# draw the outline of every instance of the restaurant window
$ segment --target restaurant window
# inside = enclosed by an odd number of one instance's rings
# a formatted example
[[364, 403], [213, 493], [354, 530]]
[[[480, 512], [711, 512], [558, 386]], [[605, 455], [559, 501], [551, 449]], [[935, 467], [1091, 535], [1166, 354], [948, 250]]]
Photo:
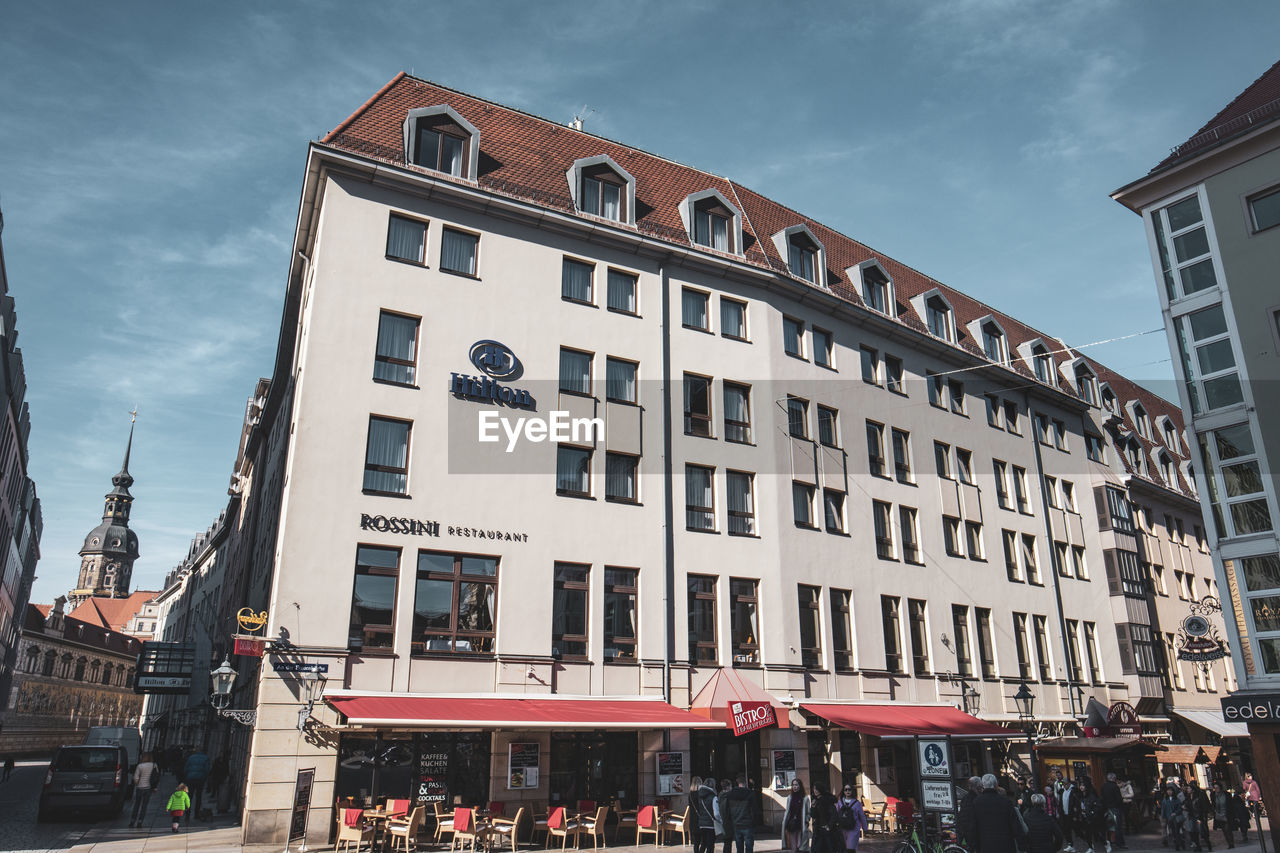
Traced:
[[361, 545], [357, 549], [348, 645], [351, 651], [365, 651], [373, 649], [392, 649], [394, 639], [394, 618], [400, 549]]
[[983, 678], [989, 680], [997, 678], [995, 654], [991, 623], [991, 611], [986, 608], [975, 608], [977, 627], [978, 650]]
[[900, 601], [898, 597], [881, 595], [882, 625], [884, 639], [885, 661], [885, 669], [892, 673], [903, 673], [902, 650], [899, 613]]
[[615, 661], [634, 662], [637, 658], [637, 632], [638, 570], [605, 566], [604, 574], [605, 586], [604, 611], [604, 657], [606, 662]]
[[387, 258], [419, 264], [425, 264], [425, 250], [427, 227], [426, 222], [397, 215], [391, 213], [389, 221], [386, 254]]
[[612, 357], [606, 357], [606, 401], [634, 404], [638, 402], [637, 393], [637, 382], [638, 364], [632, 361], [625, 360]]
[[963, 677], [969, 677], [973, 675], [973, 664], [970, 644], [968, 607], [964, 605], [952, 604], [953, 628], [958, 674]]
[[1033, 614], [1032, 619], [1034, 638], [1040, 681], [1049, 684], [1053, 679], [1053, 671], [1047, 627], [1047, 617], [1043, 615], [1037, 615]]
[[801, 665], [807, 669], [822, 669], [820, 600], [822, 591], [818, 587], [798, 585], [798, 603], [799, 609]]
[[913, 482], [910, 447], [910, 437], [909, 432], [894, 428], [892, 432], [892, 439], [896, 479], [904, 484]]
[[[1096, 624], [1091, 622], [1084, 622], [1084, 632], [1086, 656], [1090, 674], [1091, 683], [1095, 685], [1102, 685], [1102, 676], [1097, 645]], [[1151, 666], [1154, 670], [1154, 660]], [[1151, 642], [1148, 640], [1148, 647]]]
[[587, 655], [588, 634], [589, 584], [590, 566], [556, 562], [554, 572], [552, 630], [552, 657], [571, 659], [585, 659]]
[[605, 496], [608, 501], [627, 503], [638, 503], [637, 480], [638, 456], [620, 453], [608, 452], [606, 456], [606, 469]]
[[589, 304], [594, 304], [593, 291], [594, 267], [592, 264], [564, 257], [562, 265], [562, 298], [571, 301]]
[[924, 600], [908, 599], [908, 608], [914, 675], [919, 676], [927, 676], [930, 672], [929, 645], [926, 604]]
[[705, 292], [684, 288], [682, 292], [682, 326], [686, 328], [703, 331], [710, 331], [708, 305], [709, 295]]
[[716, 578], [712, 576], [694, 575], [687, 576], [687, 590], [689, 650], [690, 663], [695, 666], [704, 664], [714, 666], [718, 663], [718, 655], [716, 631]]
[[875, 476], [882, 477], [886, 476], [885, 465], [884, 442], [884, 425], [870, 421], [866, 421], [866, 435], [869, 469], [870, 473]]
[[404, 385], [414, 385], [419, 328], [420, 322], [418, 318], [382, 311], [379, 320], [373, 376], [375, 380]]
[[708, 377], [685, 373], [683, 377], [684, 405], [684, 434], [706, 437], [712, 436], [711, 406], [710, 402], [711, 396], [712, 380]]
[[1027, 632], [1027, 614], [1014, 612], [1013, 615], [1014, 635], [1019, 671], [1019, 678], [1025, 680], [1032, 678], [1032, 667]]
[[696, 465], [686, 465], [685, 473], [686, 489], [686, 527], [691, 530], [706, 531], [715, 531], [715, 521], [713, 495], [713, 468]]
[[607, 308], [611, 311], [632, 315], [636, 315], [638, 311], [637, 288], [637, 276], [617, 270], [610, 269], [607, 274]]
[[882, 559], [895, 559], [891, 516], [892, 508], [889, 503], [873, 500], [873, 525], [877, 556]]
[[838, 427], [838, 414], [835, 409], [819, 405], [817, 409], [818, 423], [818, 434], [819, 442], [825, 446], [833, 448], [839, 448]]
[[903, 561], [918, 565], [922, 564], [918, 532], [917, 508], [899, 506], [899, 516]]
[[757, 581], [742, 579], [730, 579], [731, 605], [731, 636], [733, 661], [735, 665], [750, 664], [758, 664], [760, 660], [758, 615]]
[[788, 395], [786, 400], [789, 435], [796, 438], [807, 439], [808, 435], [807, 429], [808, 425], [808, 400]]
[[412, 641], [414, 652], [441, 652], [492, 653], [494, 649], [494, 613], [498, 575], [498, 558], [487, 556], [420, 551], [418, 555], [417, 583]]
[[724, 381], [723, 386], [725, 429], [724, 433], [726, 441], [741, 443], [751, 443], [750, 386]]
[[729, 470], [727, 474], [728, 534], [734, 535], [756, 536], [754, 504], [754, 473]]
[[830, 593], [832, 630], [832, 642], [833, 662], [836, 670], [853, 670], [851, 608], [851, 594], [849, 590], [832, 589]]
[[793, 508], [794, 521], [797, 526], [816, 529], [813, 505], [815, 494], [815, 486], [799, 482], [793, 482], [792, 486]]
[[590, 449], [576, 447], [565, 444], [557, 444], [557, 494], [565, 496], [590, 497], [590, 468], [592, 453]]
[[442, 231], [440, 269], [474, 277], [477, 273], [477, 265], [478, 235], [460, 231], [446, 227]]
[[380, 417], [370, 416], [363, 481], [363, 492], [375, 494], [402, 495], [407, 493], [408, 455], [411, 427], [411, 422]]
[[[584, 800], [606, 804], [615, 798], [620, 803], [639, 804], [639, 734], [633, 731], [553, 731], [550, 736], [546, 789], [553, 802], [576, 804]], [[483, 795], [479, 799], [461, 800], [465, 803], [485, 803], [490, 797]], [[489, 767], [477, 771], [488, 784]], [[508, 810], [515, 808], [509, 803]]]
[[748, 341], [747, 320], [747, 307], [746, 303], [721, 296], [720, 300], [721, 332], [722, 336], [736, 340]]

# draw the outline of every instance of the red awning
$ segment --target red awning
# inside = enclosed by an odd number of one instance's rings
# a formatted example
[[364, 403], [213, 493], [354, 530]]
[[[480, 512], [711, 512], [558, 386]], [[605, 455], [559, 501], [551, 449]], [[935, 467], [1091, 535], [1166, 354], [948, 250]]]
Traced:
[[923, 735], [949, 735], [975, 737], [1024, 737], [1021, 732], [985, 722], [950, 706], [942, 706], [802, 703], [802, 710], [823, 718], [838, 726], [869, 735], [885, 737]]
[[627, 729], [720, 728], [724, 725], [676, 708], [660, 700], [646, 697], [564, 697], [548, 695], [525, 697], [481, 695], [366, 694], [336, 692], [324, 698], [327, 703], [346, 718], [348, 725], [437, 728], [533, 729]]
[[787, 728], [789, 709], [761, 687], [736, 670], [728, 668], [719, 668], [693, 698], [690, 709], [692, 713], [729, 726], [731, 721], [729, 706], [731, 702], [739, 701], [768, 703], [773, 706], [778, 728]]

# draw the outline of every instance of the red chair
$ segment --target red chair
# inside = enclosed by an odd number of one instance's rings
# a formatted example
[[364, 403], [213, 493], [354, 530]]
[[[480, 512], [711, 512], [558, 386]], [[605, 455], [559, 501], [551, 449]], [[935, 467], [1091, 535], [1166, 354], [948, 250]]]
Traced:
[[500, 817], [504, 815], [505, 803], [501, 801], [491, 801], [488, 805], [489, 817]]
[[462, 843], [468, 842], [473, 852], [477, 839], [477, 829], [474, 822], [472, 809], [459, 807], [454, 809], [453, 830], [453, 836], [450, 849], [452, 850], [456, 847], [461, 847]]
[[577, 846], [580, 827], [577, 819], [567, 818], [564, 807], [555, 807], [548, 817], [546, 847], [549, 848], [553, 837], [562, 837], [562, 849], [567, 848], [568, 838], [573, 837]]
[[388, 799], [386, 805], [386, 811], [389, 817], [394, 817], [403, 816], [408, 814], [411, 801], [407, 799]]
[[636, 817], [636, 833], [635, 844], [639, 847], [641, 836], [647, 834], [653, 835], [655, 846], [661, 843], [660, 813], [656, 806], [649, 805], [641, 807]]
[[896, 802], [895, 809], [895, 826], [900, 830], [905, 830], [910, 828], [913, 819], [914, 809], [913, 803], [909, 800], [903, 800], [901, 799]]
[[579, 800], [577, 803], [577, 811], [580, 813], [594, 812], [597, 807], [596, 801], [590, 800]]

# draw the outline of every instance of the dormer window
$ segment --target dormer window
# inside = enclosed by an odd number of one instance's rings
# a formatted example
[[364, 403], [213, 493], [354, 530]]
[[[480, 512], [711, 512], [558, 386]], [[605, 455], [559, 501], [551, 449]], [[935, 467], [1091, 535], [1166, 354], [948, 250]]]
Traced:
[[1164, 444], [1175, 452], [1181, 454], [1181, 445], [1174, 427], [1170, 419], [1166, 417], [1162, 422], [1162, 429], [1164, 437]]
[[572, 195], [578, 210], [583, 213], [619, 222], [634, 224], [635, 182], [633, 177], [607, 155], [601, 155], [576, 161], [567, 173]]
[[1145, 410], [1140, 403], [1134, 403], [1133, 408], [1133, 417], [1137, 432], [1145, 438], [1150, 439], [1151, 435], [1150, 423], [1149, 418]]
[[414, 150], [414, 162], [418, 165], [456, 176], [462, 176], [464, 158], [465, 138], [454, 131], [454, 126], [445, 120], [434, 126], [426, 126], [426, 122], [419, 122], [417, 129]]
[[868, 308], [883, 314], [889, 314], [889, 281], [887, 275], [878, 266], [872, 265], [862, 268], [862, 295], [864, 303]]
[[1113, 391], [1107, 386], [1102, 386], [1101, 393], [1102, 405], [1104, 409], [1113, 414], [1118, 414], [1117, 398]]
[[1051, 384], [1053, 372], [1053, 360], [1047, 348], [1042, 344], [1036, 344], [1032, 349], [1032, 360], [1035, 377], [1042, 383]]
[[954, 343], [954, 337], [951, 313], [951, 308], [940, 295], [936, 294], [927, 299], [925, 303], [927, 323], [930, 333], [937, 337]]
[[1142, 473], [1142, 468], [1141, 451], [1139, 443], [1131, 439], [1125, 443], [1124, 453], [1130, 468], [1137, 473]]
[[813, 240], [806, 234], [802, 232], [791, 234], [788, 240], [788, 266], [791, 273], [800, 278], [816, 283], [816, 269], [818, 253], [818, 249]]
[[475, 180], [477, 172], [479, 130], [449, 105], [410, 109], [404, 123], [404, 139], [407, 159], [417, 166], [450, 175]]
[[1007, 345], [1004, 333], [1000, 327], [993, 321], [988, 321], [982, 325], [983, 348], [987, 357], [994, 362], [1003, 364], [1007, 362]]
[[1169, 456], [1162, 451], [1157, 456], [1161, 476], [1166, 486], [1172, 488], [1176, 486], [1173, 464]]
[[1096, 379], [1087, 365], [1082, 363], [1077, 365], [1074, 372], [1078, 393], [1082, 400], [1092, 406], [1097, 405]]
[[680, 214], [693, 244], [720, 251], [741, 254], [741, 214], [733, 204], [717, 190], [713, 189], [691, 194], [680, 203]]

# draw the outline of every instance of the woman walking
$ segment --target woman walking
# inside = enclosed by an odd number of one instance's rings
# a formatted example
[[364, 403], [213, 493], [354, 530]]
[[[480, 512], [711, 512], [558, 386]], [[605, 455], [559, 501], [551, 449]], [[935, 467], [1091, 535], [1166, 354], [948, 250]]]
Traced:
[[812, 786], [813, 796], [811, 807], [812, 830], [811, 845], [812, 853], [839, 853], [835, 843], [835, 799], [822, 783], [814, 782]]
[[844, 847], [846, 851], [856, 852], [861, 835], [867, 830], [868, 825], [866, 816], [860, 799], [855, 796], [852, 785], [846, 784], [843, 789], [842, 795], [836, 802], [836, 821], [838, 829], [842, 834]]
[[811, 804], [811, 798], [805, 794], [802, 782], [798, 779], [793, 779], [783, 818], [783, 849], [792, 853], [799, 853], [809, 850], [811, 839], [809, 827]]

